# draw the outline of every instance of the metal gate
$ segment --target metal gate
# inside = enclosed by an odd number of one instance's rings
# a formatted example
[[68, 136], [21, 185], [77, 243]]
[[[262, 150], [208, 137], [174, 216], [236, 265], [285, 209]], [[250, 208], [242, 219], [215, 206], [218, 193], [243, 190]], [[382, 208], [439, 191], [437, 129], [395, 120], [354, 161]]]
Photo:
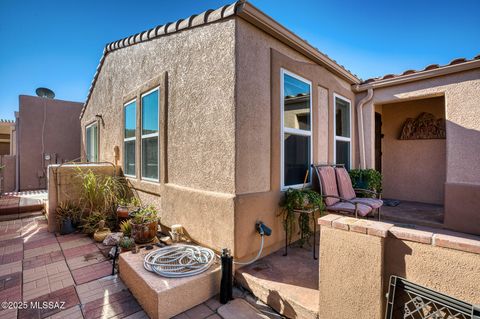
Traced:
[[403, 278], [395, 276], [391, 276], [389, 286], [389, 290], [387, 296], [387, 301], [385, 319], [480, 319], [480, 306], [476, 306], [451, 297], [410, 282]]

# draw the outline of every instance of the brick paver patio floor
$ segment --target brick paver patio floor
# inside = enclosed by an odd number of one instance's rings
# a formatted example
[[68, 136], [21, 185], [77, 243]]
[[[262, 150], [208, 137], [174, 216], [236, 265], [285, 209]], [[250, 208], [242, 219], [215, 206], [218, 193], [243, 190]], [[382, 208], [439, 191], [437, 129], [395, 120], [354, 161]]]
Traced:
[[[0, 221], [0, 303], [0, 319], [66, 318], [70, 319], [113, 318], [144, 319], [148, 317], [128, 289], [117, 275], [111, 276], [112, 264], [110, 259], [105, 256], [111, 248], [95, 242], [86, 235], [79, 233], [62, 236], [47, 232], [47, 222], [44, 216], [37, 216], [7, 221]], [[215, 297], [175, 317], [179, 319], [230, 319], [231, 317], [222, 317], [218, 310], [221, 305]], [[9, 309], [10, 303], [27, 302], [27, 309]], [[30, 301], [41, 307], [32, 309]], [[49, 301], [53, 307], [43, 304]]]
[[[117, 276], [111, 276], [112, 265], [111, 260], [105, 257], [101, 250], [108, 252], [109, 248], [95, 243], [86, 235], [77, 233], [58, 237], [54, 234], [47, 231], [47, 220], [42, 216], [0, 222], [0, 302], [26, 302], [30, 305], [25, 309], [6, 309], [3, 303], [0, 309], [0, 319], [19, 318], [131, 318], [148, 318], [133, 296]], [[34, 302], [43, 307], [43, 302], [53, 302], [52, 309], [48, 305], [42, 309], [32, 309], [29, 302]], [[63, 310], [57, 307], [63, 302]]]

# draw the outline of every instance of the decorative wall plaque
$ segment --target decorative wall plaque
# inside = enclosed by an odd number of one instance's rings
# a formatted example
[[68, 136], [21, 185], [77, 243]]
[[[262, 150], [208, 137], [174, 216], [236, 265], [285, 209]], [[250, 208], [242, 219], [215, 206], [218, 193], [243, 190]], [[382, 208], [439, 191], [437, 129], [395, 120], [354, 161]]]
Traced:
[[445, 139], [446, 137], [445, 119], [440, 118], [436, 119], [434, 115], [430, 113], [423, 112], [415, 119], [411, 118], [407, 118], [403, 126], [401, 134], [399, 138], [401, 140], [433, 139]]

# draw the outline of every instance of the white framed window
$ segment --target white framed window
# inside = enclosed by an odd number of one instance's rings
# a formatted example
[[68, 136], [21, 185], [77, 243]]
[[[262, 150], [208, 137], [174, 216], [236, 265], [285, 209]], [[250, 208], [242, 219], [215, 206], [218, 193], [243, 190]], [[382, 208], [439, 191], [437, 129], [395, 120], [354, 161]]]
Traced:
[[141, 99], [141, 148], [141, 178], [144, 180], [158, 182], [159, 180], [159, 97], [159, 87], [142, 94]]
[[86, 142], [86, 158], [87, 162], [98, 162], [98, 122], [94, 122], [86, 126], [85, 132]]
[[124, 175], [131, 177], [136, 177], [136, 112], [136, 101], [132, 100], [124, 105], [124, 152], [123, 150], [124, 158]]
[[334, 123], [334, 162], [337, 164], [344, 164], [346, 169], [350, 170], [352, 161], [351, 132], [351, 104], [350, 100], [337, 94], [334, 94], [334, 116], [335, 114]]
[[312, 141], [312, 87], [311, 82], [286, 70], [281, 69], [281, 139], [281, 189], [301, 187], [306, 183], [306, 185], [311, 185], [311, 164], [313, 160]]

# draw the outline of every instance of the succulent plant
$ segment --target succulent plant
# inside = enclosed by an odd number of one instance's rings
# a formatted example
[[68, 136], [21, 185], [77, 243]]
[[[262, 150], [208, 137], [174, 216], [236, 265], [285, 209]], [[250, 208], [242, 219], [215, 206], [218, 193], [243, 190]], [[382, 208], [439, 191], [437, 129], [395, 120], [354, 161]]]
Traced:
[[119, 245], [122, 249], [128, 250], [132, 249], [135, 245], [135, 243], [133, 239], [127, 236], [125, 236], [120, 240]]

